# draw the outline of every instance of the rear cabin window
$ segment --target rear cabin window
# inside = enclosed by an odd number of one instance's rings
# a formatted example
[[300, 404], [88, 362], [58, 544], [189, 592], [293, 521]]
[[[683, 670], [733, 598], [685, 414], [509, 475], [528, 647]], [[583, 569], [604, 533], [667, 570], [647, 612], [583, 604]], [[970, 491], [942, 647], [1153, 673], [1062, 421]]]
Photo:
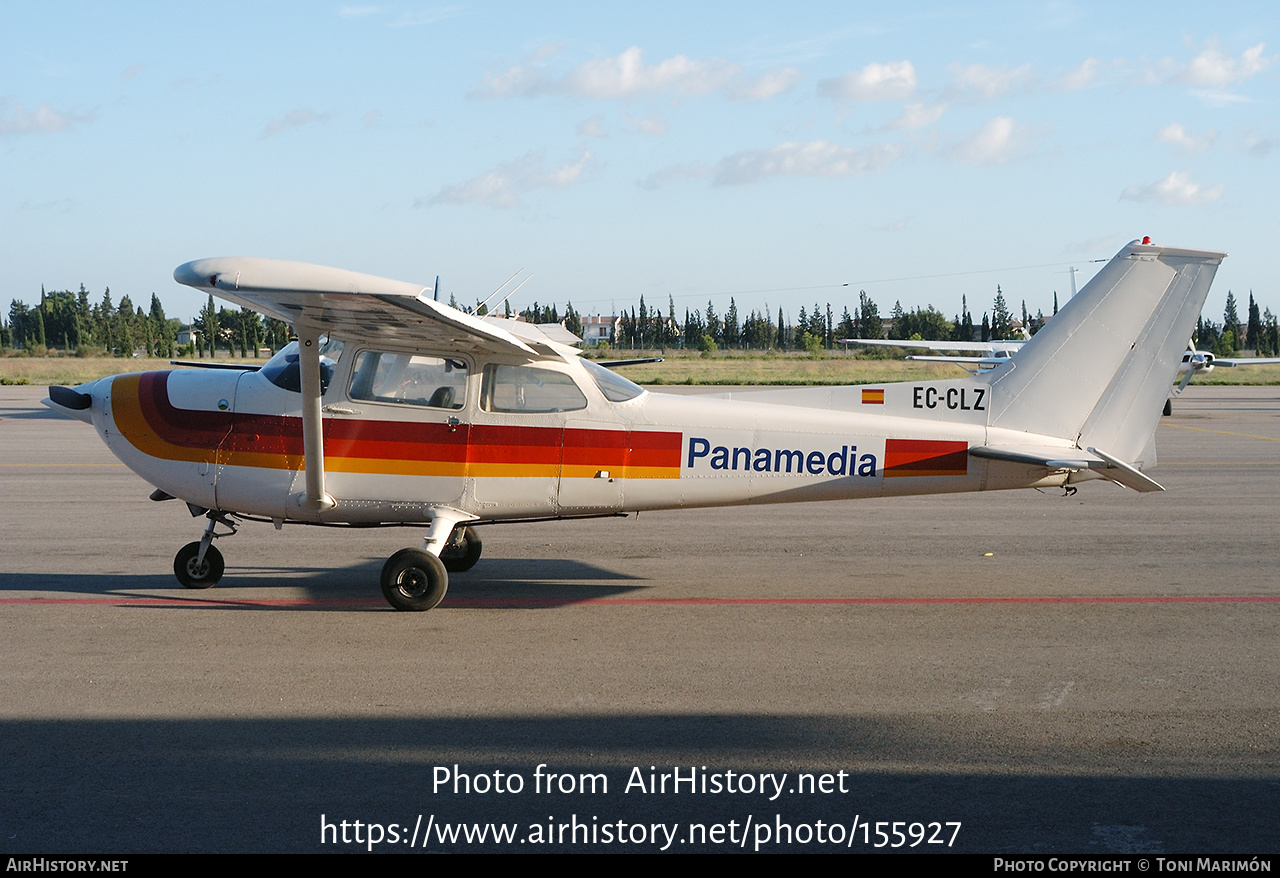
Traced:
[[457, 410], [463, 408], [468, 369], [466, 362], [456, 359], [385, 352], [363, 351], [356, 359], [349, 397], [356, 400]]
[[587, 399], [569, 374], [537, 367], [490, 364], [485, 367], [482, 388], [482, 407], [485, 411], [512, 413], [547, 413], [571, 411], [586, 408]]

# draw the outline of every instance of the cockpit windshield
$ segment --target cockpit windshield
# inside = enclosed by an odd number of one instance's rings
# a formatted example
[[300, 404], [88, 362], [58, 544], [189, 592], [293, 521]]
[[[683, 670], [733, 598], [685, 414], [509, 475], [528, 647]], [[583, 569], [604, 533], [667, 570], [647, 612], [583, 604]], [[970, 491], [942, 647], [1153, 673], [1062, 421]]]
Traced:
[[[301, 384], [298, 342], [294, 341], [283, 348], [260, 369], [260, 373], [278, 387], [291, 392], [300, 392]], [[334, 368], [341, 356], [343, 345], [341, 341], [323, 335], [320, 340], [320, 361], [321, 395], [325, 393], [333, 374]]]
[[644, 393], [644, 389], [618, 374], [583, 357], [580, 361], [607, 399], [612, 402], [623, 402], [635, 398]]

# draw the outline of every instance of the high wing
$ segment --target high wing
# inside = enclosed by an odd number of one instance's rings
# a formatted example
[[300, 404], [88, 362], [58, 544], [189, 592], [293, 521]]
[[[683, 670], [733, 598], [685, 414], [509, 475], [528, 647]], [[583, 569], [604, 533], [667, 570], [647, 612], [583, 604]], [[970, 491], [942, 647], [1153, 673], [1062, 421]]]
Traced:
[[[332, 509], [337, 503], [326, 491], [319, 354], [321, 333], [331, 333], [344, 340], [376, 344], [397, 343], [412, 347], [426, 345], [443, 352], [539, 356], [539, 352], [505, 328], [438, 303], [427, 295], [427, 287], [329, 267], [269, 259], [228, 257], [198, 260], [181, 265], [174, 272], [174, 280], [292, 324], [299, 337], [299, 357], [306, 488], [302, 505], [312, 510]], [[569, 349], [545, 339], [544, 355], [556, 356]], [[447, 512], [436, 515], [442, 524], [449, 520]]]
[[288, 323], [300, 332], [307, 329], [358, 342], [427, 345], [439, 351], [476, 354], [517, 353], [535, 356], [537, 352], [508, 329], [431, 300], [428, 287], [329, 267], [261, 258], [224, 257], [198, 260], [179, 266], [174, 272], [174, 280]]

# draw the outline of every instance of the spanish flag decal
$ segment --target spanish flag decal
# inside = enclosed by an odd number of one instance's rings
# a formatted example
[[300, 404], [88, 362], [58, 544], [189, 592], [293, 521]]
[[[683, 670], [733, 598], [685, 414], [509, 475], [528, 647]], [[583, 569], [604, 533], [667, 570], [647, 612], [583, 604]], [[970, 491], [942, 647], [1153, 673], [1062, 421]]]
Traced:
[[965, 476], [968, 471], [968, 443], [964, 441], [899, 439], [887, 438], [885, 448], [884, 477]]
[[870, 389], [865, 388], [861, 390], [862, 396], [861, 400], [862, 404], [873, 404], [884, 405], [884, 388]]

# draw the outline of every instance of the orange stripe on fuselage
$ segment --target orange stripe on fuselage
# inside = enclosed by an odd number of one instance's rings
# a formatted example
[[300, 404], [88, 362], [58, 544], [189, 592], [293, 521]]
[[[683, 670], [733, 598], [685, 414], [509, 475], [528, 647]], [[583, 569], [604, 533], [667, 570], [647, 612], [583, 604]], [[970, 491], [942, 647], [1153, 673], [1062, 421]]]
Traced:
[[[325, 467], [334, 472], [470, 477], [592, 477], [603, 469], [616, 478], [678, 478], [680, 473], [682, 433], [469, 424], [455, 429], [446, 424], [332, 418], [325, 421]], [[135, 448], [150, 456], [166, 460], [216, 463], [222, 465], [297, 470], [304, 468], [301, 418], [269, 415], [178, 409], [169, 402], [167, 387], [169, 371], [115, 378], [112, 387], [112, 409], [118, 430]]]

